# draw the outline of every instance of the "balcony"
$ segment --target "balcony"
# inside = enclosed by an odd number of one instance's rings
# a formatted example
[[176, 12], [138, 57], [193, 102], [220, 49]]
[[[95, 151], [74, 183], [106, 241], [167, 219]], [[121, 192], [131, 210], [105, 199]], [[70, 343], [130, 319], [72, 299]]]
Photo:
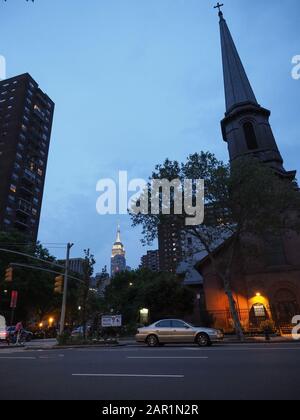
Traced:
[[19, 199], [17, 207], [17, 211], [19, 211], [26, 214], [30, 216], [32, 212], [32, 206], [30, 202], [26, 200], [22, 199]]
[[23, 231], [27, 231], [25, 230], [29, 229], [29, 226], [26, 220], [22, 219], [16, 219], [15, 222], [15, 227], [20, 230]]
[[23, 176], [23, 180], [24, 178], [28, 183], [33, 184], [35, 184], [36, 179], [36, 175], [31, 171], [29, 169], [25, 169]]
[[34, 194], [33, 188], [32, 190], [29, 186], [28, 189], [26, 186], [22, 185], [20, 187], [24, 194], [24, 195], [28, 196], [26, 197], [33, 196]]
[[45, 122], [45, 114], [40, 110], [38, 106], [35, 106], [34, 109], [34, 114], [43, 122]]

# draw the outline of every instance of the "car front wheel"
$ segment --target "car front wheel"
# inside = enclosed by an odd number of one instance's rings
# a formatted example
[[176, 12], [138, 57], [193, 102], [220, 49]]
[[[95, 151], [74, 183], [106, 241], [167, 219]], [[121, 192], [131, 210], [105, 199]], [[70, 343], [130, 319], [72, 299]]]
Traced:
[[196, 339], [196, 343], [201, 347], [207, 347], [211, 345], [211, 342], [208, 335], [203, 333], [201, 334], [199, 334]]
[[159, 345], [159, 341], [157, 337], [154, 335], [149, 335], [151, 336], [147, 337], [146, 342], [149, 347], [155, 347]]

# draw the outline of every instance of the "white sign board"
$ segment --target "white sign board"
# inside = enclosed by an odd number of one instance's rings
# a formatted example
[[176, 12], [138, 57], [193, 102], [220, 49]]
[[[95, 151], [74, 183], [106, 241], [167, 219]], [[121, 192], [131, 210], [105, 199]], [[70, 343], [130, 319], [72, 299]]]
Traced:
[[103, 327], [121, 327], [122, 325], [122, 315], [114, 315], [110, 316], [102, 316], [101, 321], [102, 328]]

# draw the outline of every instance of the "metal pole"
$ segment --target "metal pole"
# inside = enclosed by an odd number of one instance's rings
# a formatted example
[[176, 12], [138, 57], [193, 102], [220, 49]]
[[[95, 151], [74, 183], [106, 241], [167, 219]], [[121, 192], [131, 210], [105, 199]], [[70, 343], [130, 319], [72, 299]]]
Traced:
[[65, 267], [64, 283], [63, 298], [61, 313], [60, 325], [59, 334], [62, 335], [64, 331], [65, 320], [66, 312], [67, 295], [68, 283], [69, 260], [70, 258], [70, 251], [74, 244], [68, 243], [67, 246], [67, 251]]
[[14, 318], [15, 308], [11, 308], [11, 320], [10, 325], [13, 326], [14, 320]]

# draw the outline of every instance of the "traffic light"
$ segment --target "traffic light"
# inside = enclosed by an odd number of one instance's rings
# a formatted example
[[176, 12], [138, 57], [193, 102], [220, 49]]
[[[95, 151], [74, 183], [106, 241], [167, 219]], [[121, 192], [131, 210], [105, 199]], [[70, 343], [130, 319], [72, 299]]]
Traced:
[[13, 280], [13, 269], [14, 268], [10, 267], [6, 269], [5, 272], [5, 282], [12, 282]]
[[63, 282], [64, 278], [61, 274], [59, 277], [58, 275], [55, 279], [54, 293], [61, 294], [62, 294], [63, 290]]

